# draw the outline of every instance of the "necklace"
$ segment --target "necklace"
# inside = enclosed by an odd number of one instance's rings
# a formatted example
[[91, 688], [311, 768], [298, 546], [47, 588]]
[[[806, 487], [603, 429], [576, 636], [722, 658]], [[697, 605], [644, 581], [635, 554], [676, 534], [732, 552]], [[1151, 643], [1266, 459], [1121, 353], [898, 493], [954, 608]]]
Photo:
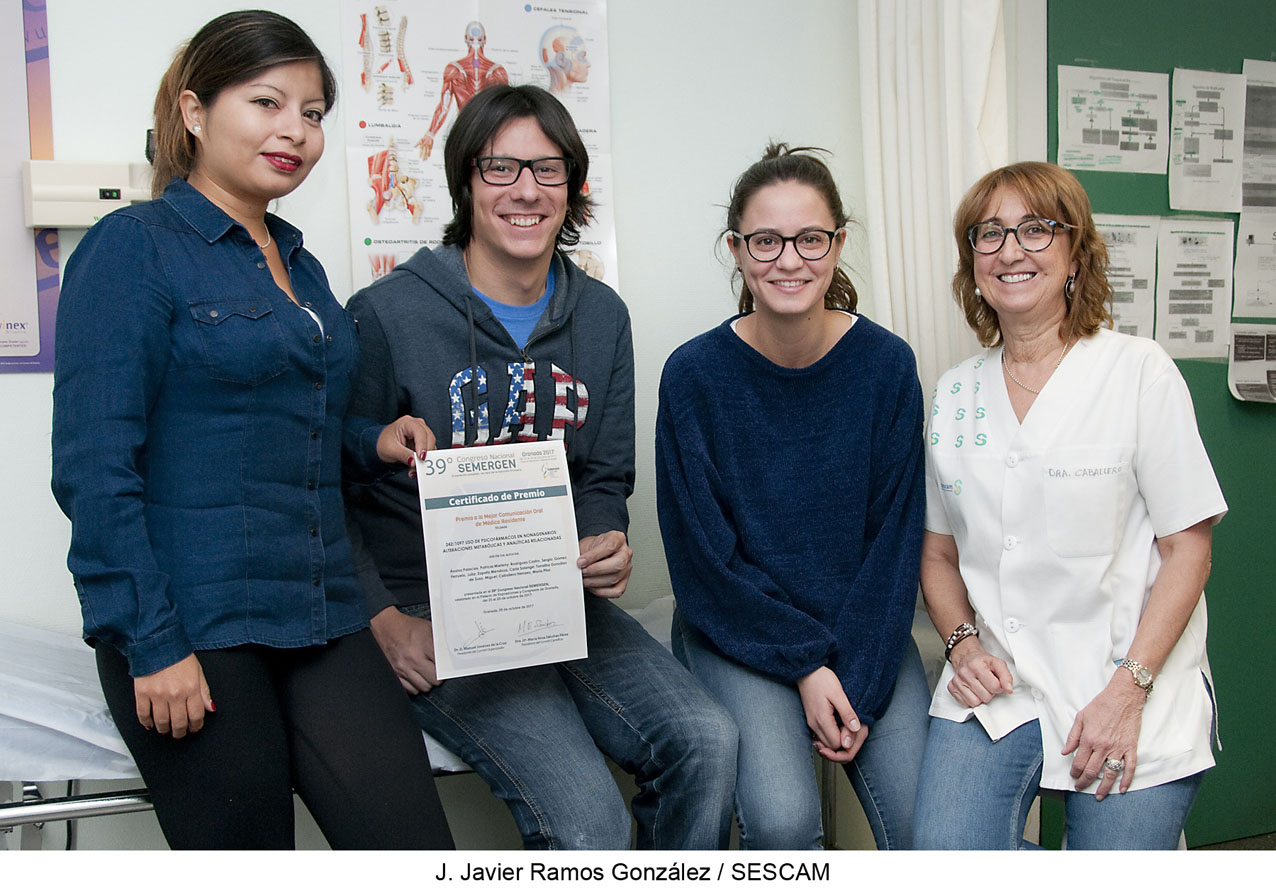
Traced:
[[[1001, 353], [1002, 365], [1007, 374], [1014, 383], [1020, 387], [1036, 395], [1040, 393], [1039, 389], [1030, 387], [1018, 379], [1010, 369], [1006, 362], [1006, 349], [1004, 344]], [[1070, 346], [1066, 341], [1064, 346], [1051, 372], [1059, 367]]]
[[[258, 245], [259, 249], [264, 250], [269, 247], [272, 242], [272, 236], [267, 229], [267, 239], [266, 243]], [[255, 239], [254, 240], [254, 244], [256, 244]]]

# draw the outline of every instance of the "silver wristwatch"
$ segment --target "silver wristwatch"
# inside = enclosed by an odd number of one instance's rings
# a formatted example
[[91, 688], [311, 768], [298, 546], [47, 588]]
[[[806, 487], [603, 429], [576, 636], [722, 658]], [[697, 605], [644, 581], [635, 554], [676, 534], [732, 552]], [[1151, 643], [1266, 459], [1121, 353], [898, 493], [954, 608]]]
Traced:
[[1132, 674], [1134, 681], [1144, 692], [1149, 697], [1153, 689], [1153, 675], [1147, 667], [1129, 658], [1125, 658], [1118, 663], [1118, 668], [1128, 669]]

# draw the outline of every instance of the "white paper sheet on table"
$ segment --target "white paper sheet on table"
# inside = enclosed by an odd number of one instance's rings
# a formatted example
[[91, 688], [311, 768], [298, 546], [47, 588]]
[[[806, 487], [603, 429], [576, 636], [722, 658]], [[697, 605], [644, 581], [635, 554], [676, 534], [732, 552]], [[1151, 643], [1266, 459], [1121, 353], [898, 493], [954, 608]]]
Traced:
[[[109, 714], [101, 691], [92, 650], [76, 637], [0, 621], [0, 781], [29, 781], [138, 779], [139, 774]], [[433, 769], [442, 772], [465, 772], [470, 767], [428, 735], [424, 736]]]
[[92, 650], [76, 638], [9, 623], [0, 623], [0, 779], [25, 781], [136, 778], [138, 773], [107, 711], [101, 692]]

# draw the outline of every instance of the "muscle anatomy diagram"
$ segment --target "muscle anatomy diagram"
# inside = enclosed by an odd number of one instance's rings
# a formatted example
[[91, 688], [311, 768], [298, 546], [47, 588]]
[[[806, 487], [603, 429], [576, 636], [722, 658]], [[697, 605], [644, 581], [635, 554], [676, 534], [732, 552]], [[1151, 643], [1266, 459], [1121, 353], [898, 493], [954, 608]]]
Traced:
[[590, 160], [585, 188], [595, 204], [572, 259], [590, 274], [617, 288], [618, 263], [611, 199], [612, 183], [606, 0], [574, 0], [571, 4], [536, 5], [525, 0], [340, 0], [342, 67], [345, 74], [341, 114], [344, 119], [353, 286], [359, 288], [397, 268], [422, 247], [436, 247], [453, 212], [443, 161], [445, 142], [460, 113], [482, 90], [501, 85], [534, 85], [550, 91], [572, 117]]
[[459, 112], [480, 90], [492, 85], [509, 83], [509, 77], [505, 68], [489, 59], [483, 52], [487, 39], [485, 27], [479, 21], [472, 21], [466, 25], [464, 36], [467, 51], [464, 57], [448, 64], [443, 73], [442, 92], [428, 130], [417, 143], [422, 160], [429, 158], [437, 134], [445, 122], [451, 103], [455, 100]]
[[384, 210], [407, 211], [413, 223], [419, 223], [424, 205], [415, 199], [417, 179], [401, 174], [393, 139], [387, 149], [368, 157], [368, 182], [373, 192], [373, 198], [367, 202], [367, 210], [373, 223], [378, 223]]

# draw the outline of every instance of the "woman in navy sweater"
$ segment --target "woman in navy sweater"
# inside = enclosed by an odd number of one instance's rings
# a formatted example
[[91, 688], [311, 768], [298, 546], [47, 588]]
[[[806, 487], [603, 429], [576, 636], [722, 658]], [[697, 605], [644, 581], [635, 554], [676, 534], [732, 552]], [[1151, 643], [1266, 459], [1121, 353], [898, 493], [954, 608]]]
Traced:
[[912, 351], [902, 340], [856, 312], [856, 292], [839, 263], [848, 220], [829, 169], [811, 150], [775, 145], [735, 183], [724, 232], [742, 281], [737, 316], [682, 346], [669, 359], [662, 374], [656, 445], [659, 518], [678, 608], [673, 629], [674, 652], [732, 714], [741, 731], [736, 807], [742, 849], [818, 849], [822, 840], [819, 798], [809, 752], [842, 765], [865, 809], [879, 849], [911, 847], [913, 799], [926, 729], [929, 691], [910, 631], [916, 598], [924, 505], [922, 400]]

